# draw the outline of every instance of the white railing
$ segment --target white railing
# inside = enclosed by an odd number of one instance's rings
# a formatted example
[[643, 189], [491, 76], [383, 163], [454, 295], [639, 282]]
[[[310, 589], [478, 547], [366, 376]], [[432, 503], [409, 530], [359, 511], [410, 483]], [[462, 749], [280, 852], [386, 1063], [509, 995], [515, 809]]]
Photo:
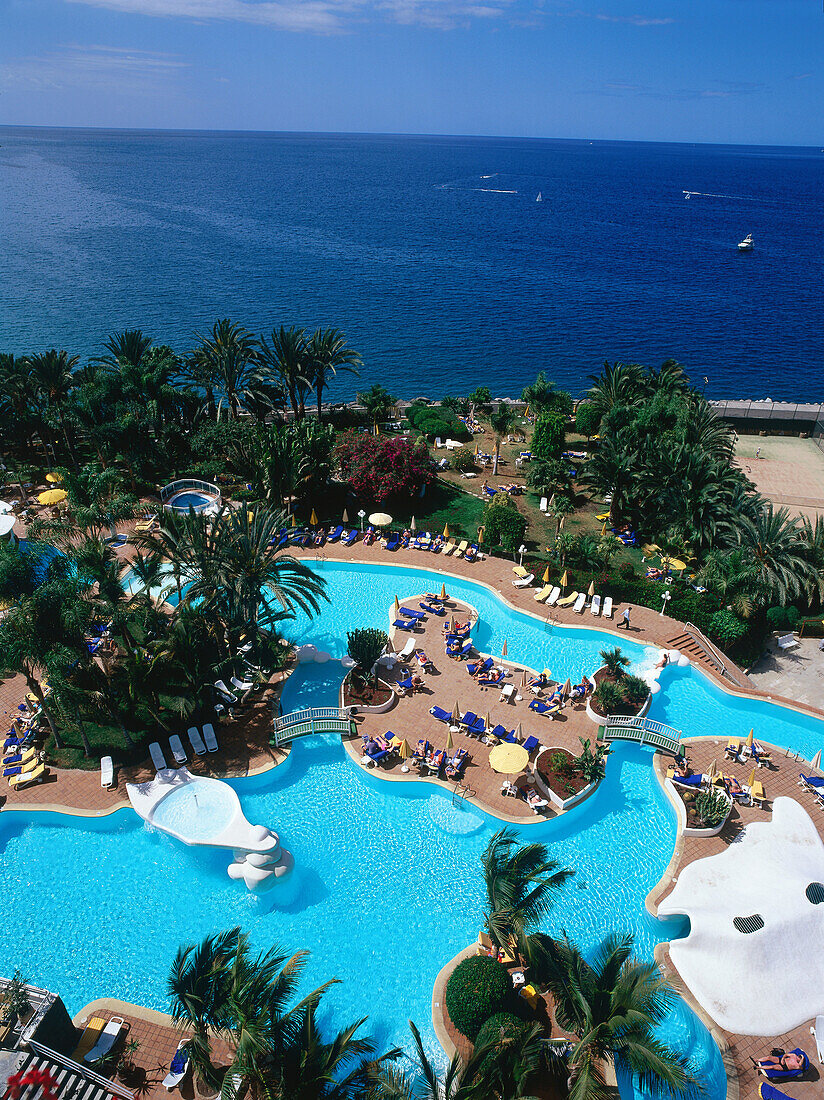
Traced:
[[716, 665], [723, 676], [729, 676], [726, 665], [725, 658], [717, 648], [702, 632], [699, 628], [690, 622], [685, 622], [685, 629], [690, 635], [694, 643], [702, 649], [710, 661]]
[[329, 733], [352, 734], [356, 731], [354, 722], [348, 710], [338, 708], [326, 707], [324, 708], [308, 708], [275, 718], [273, 735], [269, 743], [276, 747], [298, 737], [308, 736], [318, 733]]
[[121, 1100], [135, 1100], [135, 1092], [126, 1088], [82, 1065], [65, 1055], [59, 1053], [33, 1040], [28, 1040], [26, 1045], [39, 1056], [64, 1068], [88, 1081], [93, 1082]]
[[681, 731], [655, 720], [637, 716], [614, 715], [607, 718], [603, 737], [605, 741], [618, 740], [636, 741], [641, 744], [650, 744], [675, 754], [680, 751]]
[[169, 499], [179, 492], [190, 490], [197, 490], [217, 497], [216, 503], [220, 503], [221, 494], [217, 485], [198, 479], [179, 479], [168, 484], [160, 490], [160, 495], [162, 503], [167, 503]]

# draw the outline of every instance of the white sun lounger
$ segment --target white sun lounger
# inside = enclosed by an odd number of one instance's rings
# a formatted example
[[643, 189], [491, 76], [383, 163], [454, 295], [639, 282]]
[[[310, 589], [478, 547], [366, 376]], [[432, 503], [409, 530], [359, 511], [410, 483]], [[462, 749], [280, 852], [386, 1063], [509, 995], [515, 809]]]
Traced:
[[105, 756], [100, 759], [101, 775], [101, 788], [110, 789], [115, 786], [114, 779], [114, 771], [113, 760], [111, 756]]
[[237, 702], [237, 698], [235, 694], [225, 683], [222, 679], [215, 682], [214, 686], [229, 703], [233, 704]]
[[238, 690], [244, 692], [252, 690], [256, 686], [254, 681], [242, 681], [232, 674], [231, 679], [232, 685]]
[[175, 760], [177, 764], [182, 765], [187, 762], [187, 756], [179, 736], [173, 734], [169, 739], [170, 748]]
[[411, 658], [415, 652], [417, 647], [415, 638], [409, 638], [403, 649], [399, 653], [400, 658], [405, 660]]
[[[192, 1060], [187, 1051], [184, 1051], [185, 1061], [182, 1069], [176, 1071], [172, 1070], [171, 1065], [169, 1072], [163, 1080], [162, 1085], [167, 1091], [171, 1091], [181, 1083], [192, 1068]], [[186, 1040], [181, 1040], [177, 1048], [175, 1056], [172, 1061], [172, 1065], [185, 1044]]]
[[193, 726], [188, 729], [187, 735], [193, 750], [196, 754], [202, 756], [206, 754], [206, 747], [197, 728]]
[[165, 770], [168, 766], [161, 747], [159, 743], [155, 742], [149, 745], [149, 751], [152, 762], [157, 771]]
[[817, 1050], [818, 1059], [821, 1064], [824, 1064], [824, 1015], [817, 1015], [814, 1026], [810, 1029], [815, 1038]]
[[582, 614], [586, 603], [586, 593], [582, 591], [578, 596], [573, 608], [573, 611], [579, 614]]
[[602, 617], [605, 618], [611, 619], [613, 611], [613, 601], [612, 597], [608, 596], [604, 598], [603, 604]]
[[560, 587], [555, 586], [546, 601], [546, 606], [554, 606], [560, 597]]
[[218, 752], [218, 744], [213, 726], [211, 723], [205, 723], [202, 729], [203, 737], [209, 752]]
[[93, 1046], [84, 1056], [84, 1062], [90, 1064], [96, 1062], [111, 1050], [125, 1025], [124, 1017], [112, 1016]]
[[534, 574], [530, 573], [523, 577], [512, 582], [515, 587], [520, 588], [525, 588], [530, 586], [534, 580]]
[[591, 614], [594, 616], [598, 616], [600, 612], [601, 608], [601, 599], [600, 595], [596, 594], [592, 597], [591, 608]]

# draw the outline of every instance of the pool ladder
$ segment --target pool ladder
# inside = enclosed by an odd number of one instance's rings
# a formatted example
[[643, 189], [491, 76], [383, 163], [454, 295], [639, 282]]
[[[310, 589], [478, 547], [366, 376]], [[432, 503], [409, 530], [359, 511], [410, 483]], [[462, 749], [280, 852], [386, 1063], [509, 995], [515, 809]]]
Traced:
[[466, 800], [467, 797], [473, 797], [476, 793], [468, 783], [459, 783], [455, 784], [453, 789], [452, 802], [453, 806]]

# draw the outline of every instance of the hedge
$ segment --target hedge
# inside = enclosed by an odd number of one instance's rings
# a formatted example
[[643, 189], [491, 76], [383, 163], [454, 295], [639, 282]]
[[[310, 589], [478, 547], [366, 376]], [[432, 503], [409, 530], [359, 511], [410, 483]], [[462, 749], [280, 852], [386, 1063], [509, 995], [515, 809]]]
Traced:
[[413, 404], [406, 411], [406, 418], [415, 430], [433, 440], [437, 437], [444, 439], [449, 438], [465, 441], [471, 439], [471, 434], [460, 420], [446, 408], [437, 408], [419, 404]]
[[445, 1003], [450, 1019], [459, 1032], [473, 1042], [486, 1021], [504, 1010], [511, 992], [511, 984], [508, 972], [500, 962], [488, 956], [474, 956], [460, 962], [448, 979], [445, 992]]

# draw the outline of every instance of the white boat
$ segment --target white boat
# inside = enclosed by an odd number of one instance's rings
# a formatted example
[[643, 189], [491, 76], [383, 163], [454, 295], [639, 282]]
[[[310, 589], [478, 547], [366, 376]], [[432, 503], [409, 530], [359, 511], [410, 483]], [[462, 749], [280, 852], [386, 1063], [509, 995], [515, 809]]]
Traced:
[[754, 244], [752, 234], [748, 234], [743, 241], [738, 242], [738, 249], [741, 251], [748, 251], [753, 250]]
[[539, 192], [537, 196], [535, 201], [539, 203], [543, 201], [541, 192]]

